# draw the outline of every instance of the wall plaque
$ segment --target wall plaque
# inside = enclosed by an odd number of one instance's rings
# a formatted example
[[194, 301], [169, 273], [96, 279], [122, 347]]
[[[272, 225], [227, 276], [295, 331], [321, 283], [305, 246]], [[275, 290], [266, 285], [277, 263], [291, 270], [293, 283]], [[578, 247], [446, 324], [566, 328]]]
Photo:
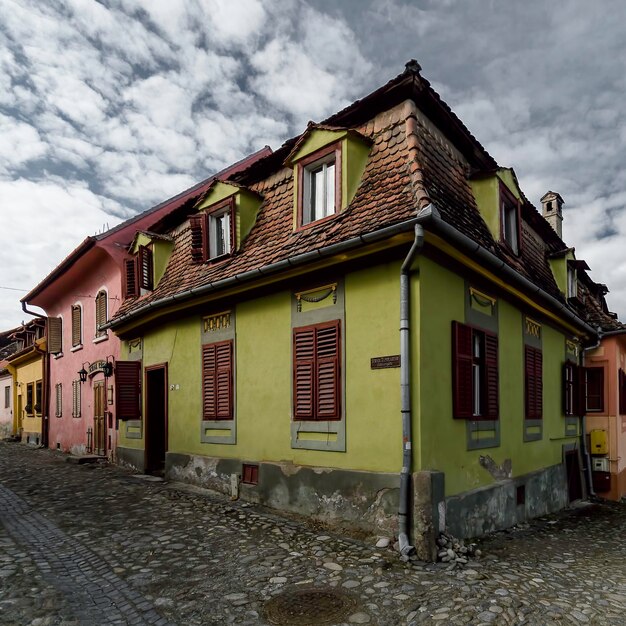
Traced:
[[371, 358], [371, 369], [375, 369], [400, 368], [400, 355], [392, 355], [388, 356], [376, 357]]

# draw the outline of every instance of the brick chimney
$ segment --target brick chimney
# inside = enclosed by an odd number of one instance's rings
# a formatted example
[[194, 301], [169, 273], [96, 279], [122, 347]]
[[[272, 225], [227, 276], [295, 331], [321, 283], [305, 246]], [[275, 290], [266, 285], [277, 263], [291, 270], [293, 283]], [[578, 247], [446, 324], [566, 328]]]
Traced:
[[549, 191], [541, 198], [542, 208], [542, 214], [544, 218], [552, 227], [560, 238], [562, 238], [562, 223], [563, 219], [562, 212], [562, 207], [564, 202], [561, 196], [555, 192]]

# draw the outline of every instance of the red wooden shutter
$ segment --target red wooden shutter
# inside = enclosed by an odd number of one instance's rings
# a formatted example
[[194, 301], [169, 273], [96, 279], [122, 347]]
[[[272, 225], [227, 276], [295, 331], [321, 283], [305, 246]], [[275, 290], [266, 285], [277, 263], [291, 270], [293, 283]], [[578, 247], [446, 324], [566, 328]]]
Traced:
[[208, 232], [207, 223], [207, 214], [201, 214], [190, 218], [191, 240], [191, 257], [193, 262], [198, 263], [203, 262], [207, 260], [207, 236]]
[[216, 403], [216, 383], [215, 379], [216, 361], [216, 355], [215, 344], [202, 346], [203, 390], [203, 420], [214, 420], [217, 414]]
[[77, 346], [81, 344], [81, 313], [82, 311], [80, 305], [73, 305], [71, 308], [72, 337], [72, 345], [73, 347]]
[[527, 419], [542, 419], [542, 354], [541, 350], [529, 346], [525, 346], [525, 413]]
[[203, 420], [233, 419], [233, 344], [231, 340], [203, 346], [202, 353], [203, 365]]
[[485, 405], [484, 418], [491, 420], [496, 420], [499, 416], [499, 384], [498, 361], [498, 337], [494, 334], [485, 332]]
[[139, 361], [116, 361], [115, 366], [115, 379], [116, 409], [117, 417], [121, 419], [139, 419], [141, 415], [141, 388], [140, 384], [141, 364]]
[[321, 326], [316, 328], [316, 363], [315, 378], [317, 389], [314, 395], [316, 403], [315, 418], [322, 420], [332, 420], [340, 418], [340, 410], [339, 393], [340, 385], [339, 344], [340, 336], [339, 321], [337, 320], [329, 326]]
[[54, 354], [62, 353], [62, 318], [58, 317], [52, 317], [47, 319], [48, 328], [47, 347], [49, 353]]
[[142, 289], [151, 290], [153, 289], [153, 255], [152, 250], [144, 246], [140, 246], [139, 251], [139, 270], [140, 286]]
[[473, 414], [472, 356], [472, 328], [461, 323], [452, 321], [452, 357], [453, 379], [453, 417], [460, 419], [472, 418]]
[[315, 369], [315, 330], [313, 326], [308, 328], [294, 329], [293, 333], [294, 375], [293, 387], [294, 419], [299, 420], [314, 420], [314, 393], [315, 387], [314, 383]]
[[138, 271], [138, 265], [136, 257], [124, 260], [124, 297], [127, 298], [136, 297], [138, 294], [138, 279], [137, 275]]

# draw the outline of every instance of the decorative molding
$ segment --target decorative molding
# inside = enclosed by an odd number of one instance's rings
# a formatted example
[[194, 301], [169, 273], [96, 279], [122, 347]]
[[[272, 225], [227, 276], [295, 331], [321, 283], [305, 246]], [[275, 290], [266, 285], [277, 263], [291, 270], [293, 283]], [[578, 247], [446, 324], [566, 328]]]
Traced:
[[567, 339], [566, 338], [565, 345], [566, 352], [570, 353], [573, 355], [578, 356], [579, 345], [575, 342]]
[[209, 316], [203, 318], [203, 328], [204, 332], [212, 332], [229, 328], [231, 325], [231, 311], [226, 311]]
[[332, 295], [334, 305], [337, 301], [337, 283], [332, 283], [334, 284], [327, 285], [317, 288], [295, 293], [295, 297], [297, 302], [297, 310], [300, 314], [302, 310], [302, 301], [310, 303], [317, 303], [322, 301]]
[[530, 318], [525, 317], [525, 330], [528, 335], [532, 337], [539, 339], [541, 338], [541, 325]]

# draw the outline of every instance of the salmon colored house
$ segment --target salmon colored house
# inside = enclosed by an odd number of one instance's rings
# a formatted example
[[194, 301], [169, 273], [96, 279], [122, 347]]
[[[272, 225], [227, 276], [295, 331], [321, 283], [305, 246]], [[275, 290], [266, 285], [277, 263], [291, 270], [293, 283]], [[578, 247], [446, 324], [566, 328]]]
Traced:
[[26, 306], [36, 306], [45, 310], [47, 317], [48, 352], [45, 356], [47, 367], [47, 400], [40, 416], [42, 439], [49, 447], [76, 454], [92, 453], [114, 458], [118, 436], [116, 381], [119, 369], [120, 341], [116, 336], [101, 327], [116, 314], [123, 300], [122, 293], [129, 280], [134, 280], [134, 274], [129, 277], [124, 272], [129, 247], [138, 232], [202, 194], [216, 178], [230, 175], [248, 166], [257, 159], [272, 152], [267, 147], [174, 197], [101, 234], [88, 237], [40, 283], [22, 299], [23, 310], [30, 314]]
[[591, 464], [593, 489], [598, 496], [617, 501], [626, 496], [626, 329], [606, 332], [596, 349], [588, 351], [585, 360], [585, 379], [587, 390], [587, 432], [589, 439], [589, 449], [592, 456]]

